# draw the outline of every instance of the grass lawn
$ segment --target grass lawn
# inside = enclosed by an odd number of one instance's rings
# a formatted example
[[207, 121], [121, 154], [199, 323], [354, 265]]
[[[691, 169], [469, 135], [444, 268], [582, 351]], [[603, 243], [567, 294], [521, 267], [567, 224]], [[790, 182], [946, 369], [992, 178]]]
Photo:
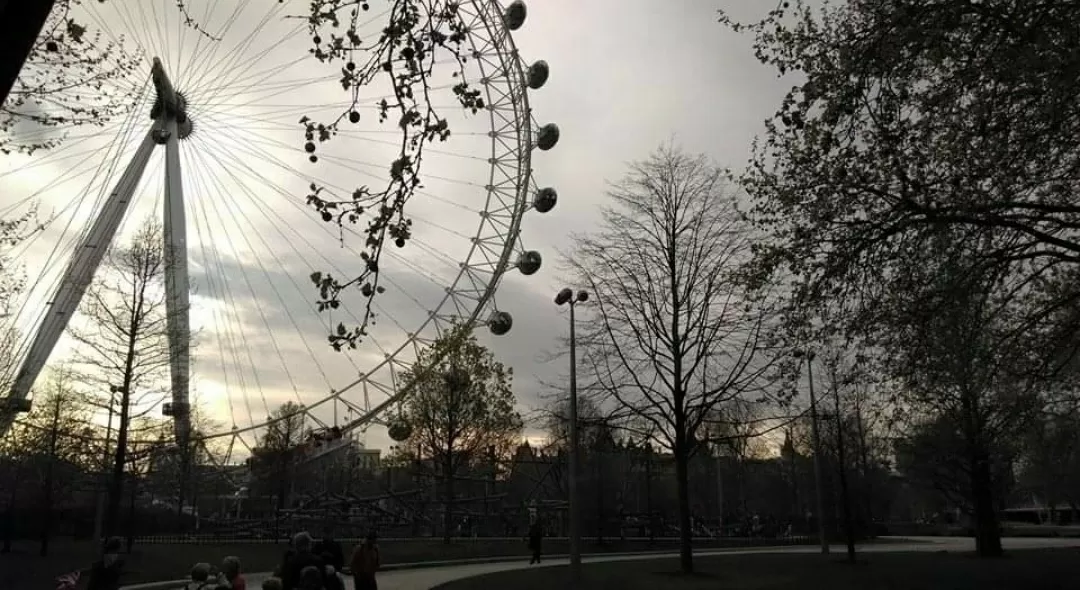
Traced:
[[[697, 573], [691, 576], [678, 575], [678, 560], [659, 560], [584, 564], [583, 569], [586, 590], [973, 590], [1050, 590], [1080, 587], [1080, 553], [1074, 550], [1029, 550], [1011, 552], [1002, 559], [984, 560], [967, 554], [930, 552], [862, 555], [857, 565], [846, 565], [836, 555], [826, 558], [816, 554], [754, 555], [697, 558], [695, 562]], [[547, 567], [496, 573], [439, 585], [437, 590], [488, 590], [506, 588], [517, 590], [547, 590], [570, 587], [567, 567]]]

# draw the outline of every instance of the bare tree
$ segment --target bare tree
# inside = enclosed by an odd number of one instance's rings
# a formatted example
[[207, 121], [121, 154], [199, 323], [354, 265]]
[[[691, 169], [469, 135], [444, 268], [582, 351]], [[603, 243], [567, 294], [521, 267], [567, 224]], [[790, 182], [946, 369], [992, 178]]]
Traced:
[[192, 394], [189, 416], [190, 433], [186, 441], [177, 439], [174, 420], [145, 417], [137, 420], [137, 424], [129, 429], [129, 437], [134, 438], [133, 443], [144, 450], [131, 466], [141, 469], [147, 474], [146, 485], [152, 489], [155, 497], [174, 499], [180, 533], [184, 530], [184, 505], [191, 494], [190, 506], [196, 505], [198, 493], [211, 482], [217, 486], [221, 481], [220, 472], [212, 471], [216, 476], [206, 477], [204, 472], [201, 476], [189, 477], [192, 473], [199, 473], [202, 466], [223, 464], [229, 459], [230, 445], [222, 438], [206, 440], [201, 437], [207, 433], [224, 431], [227, 426], [211, 417], [211, 413], [200, 402], [200, 397], [196, 389]]
[[735, 195], [726, 189], [722, 171], [708, 163], [704, 156], [692, 156], [665, 144], [644, 161], [631, 164], [629, 174], [612, 187], [598, 231], [576, 237], [575, 251], [567, 260], [577, 283], [596, 294], [591, 316], [583, 320], [585, 375], [618, 407], [653, 427], [656, 441], [674, 452], [677, 473], [682, 570], [693, 571], [687, 462], [700, 445], [699, 434], [714, 409], [735, 399], [764, 398], [775, 359], [767, 347], [771, 315], [761, 293], [744, 288], [738, 273], [751, 248], [751, 236], [737, 210]]
[[740, 513], [746, 515], [749, 511], [747, 505], [747, 463], [764, 455], [765, 451], [761, 436], [770, 424], [761, 411], [757, 403], [740, 397], [729, 400], [714, 407], [706, 421], [704, 438], [712, 442], [718, 459], [725, 457], [731, 462], [735, 473], [735, 505]]
[[108, 392], [110, 403], [118, 395], [119, 424], [105, 521], [107, 534], [113, 534], [117, 525], [131, 420], [157, 406], [165, 397], [169, 359], [167, 294], [164, 283], [166, 264], [161, 225], [148, 219], [127, 246], [110, 250], [102, 270], [86, 295], [81, 311], [90, 321], [86, 329], [70, 329], [71, 336], [81, 345], [75, 361], [86, 370], [88, 382], [98, 385], [101, 392]]
[[22, 341], [19, 330], [13, 325], [2, 320], [11, 313], [15, 298], [23, 291], [25, 284], [20, 267], [11, 262], [8, 251], [36, 230], [36, 211], [32, 209], [18, 217], [0, 219], [0, 391], [4, 392], [0, 397], [0, 412], [4, 411], [4, 398], [10, 390], [19, 366]]
[[[578, 401], [577, 416], [579, 427], [579, 439], [583, 446], [589, 447], [600, 438], [603, 434], [616, 428], [615, 420], [611, 416], [605, 415], [596, 402], [590, 397], [579, 397]], [[540, 417], [541, 422], [548, 435], [548, 445], [563, 448], [568, 444], [569, 436], [569, 429], [570, 403], [566, 395], [561, 395], [550, 403], [548, 407], [544, 408]]]
[[24, 282], [17, 266], [12, 264], [9, 254], [10, 249], [18, 244], [38, 229], [36, 209], [32, 208], [19, 216], [0, 219], [0, 314], [10, 313], [10, 307], [14, 296], [21, 292], [24, 286]]

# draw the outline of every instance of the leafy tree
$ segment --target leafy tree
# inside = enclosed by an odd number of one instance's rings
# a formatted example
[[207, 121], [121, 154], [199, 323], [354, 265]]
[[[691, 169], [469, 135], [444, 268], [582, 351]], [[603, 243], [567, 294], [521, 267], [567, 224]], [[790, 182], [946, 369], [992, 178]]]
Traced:
[[359, 275], [349, 278], [318, 272], [310, 277], [320, 292], [319, 308], [332, 309], [339, 306], [341, 292], [355, 285], [368, 301], [359, 326], [347, 327], [342, 324], [329, 339], [334, 348], [355, 347], [367, 333], [374, 296], [384, 290], [379, 281], [379, 260], [388, 240], [402, 248], [412, 236], [411, 222], [404, 208], [422, 184], [421, 173], [426, 146], [449, 138], [451, 132], [436, 90], [440, 71], [453, 73], [452, 102], [475, 115], [485, 107], [484, 99], [468, 78], [465, 66], [473, 50], [469, 40], [472, 17], [455, 0], [389, 0], [386, 25], [377, 39], [362, 39], [356, 29], [368, 18], [369, 2], [353, 0], [314, 0], [308, 17], [313, 44], [311, 52], [316, 59], [327, 64], [340, 64], [342, 86], [351, 97], [351, 104], [333, 120], [317, 121], [305, 116], [301, 120], [306, 148], [317, 158], [317, 144], [332, 140], [341, 127], [360, 121], [362, 89], [378, 81], [385, 81], [393, 88], [392, 99], [380, 99], [375, 105], [381, 123], [392, 122], [400, 132], [400, 150], [389, 166], [389, 175], [384, 184], [359, 186], [349, 195], [335, 194], [329, 187], [313, 182], [306, 200], [328, 222], [341, 225], [357, 223], [368, 215], [362, 265]]
[[519, 443], [523, 422], [515, 407], [515, 398], [512, 388], [512, 372], [495, 359], [492, 353], [480, 344], [466, 326], [455, 325], [422, 352], [413, 367], [405, 376], [404, 381], [410, 393], [404, 405], [404, 416], [411, 428], [411, 436], [402, 444], [422, 463], [429, 462], [443, 481], [444, 527], [444, 542], [449, 543], [452, 526], [455, 480], [463, 469], [484, 459], [493, 450], [496, 456], [509, 456]]
[[[270, 484], [269, 488], [277, 497], [277, 510], [287, 509], [293, 482], [294, 471], [293, 466], [297, 447], [305, 440], [308, 433], [307, 416], [302, 406], [294, 402], [286, 402], [271, 413], [268, 425], [257, 447], [252, 450], [251, 467], [257, 488], [267, 487], [266, 483]], [[268, 475], [272, 478], [272, 482], [265, 482]]]
[[932, 448], [936, 463], [949, 463], [938, 485], [960, 484], [956, 489], [974, 518], [978, 551], [982, 556], [1001, 553], [1000, 532], [997, 515], [1005, 487], [1012, 478], [1012, 461], [1023, 435], [1060, 396], [1062, 383], [1054, 384], [1031, 376], [1027, 369], [1033, 357], [1027, 343], [1010, 338], [1013, 316], [1006, 311], [1010, 302], [1000, 294], [1016, 292], [1008, 277], [990, 273], [973, 277], [967, 260], [949, 260], [925, 270], [935, 277], [925, 279], [928, 286], [888, 322], [895, 327], [889, 338], [881, 338], [893, 359], [897, 376], [903, 379], [898, 401], [907, 410], [904, 415], [914, 436]]
[[109, 391], [110, 401], [116, 394], [119, 421], [106, 518], [106, 532], [111, 534], [117, 526], [130, 433], [129, 427], [134, 416], [152, 410], [165, 396], [170, 355], [167, 296], [164, 284], [166, 264], [161, 225], [148, 219], [125, 247], [113, 247], [107, 254], [101, 273], [88, 290], [80, 310], [90, 321], [86, 329], [69, 328], [69, 333], [80, 346], [74, 361], [83, 368], [88, 382], [96, 385], [101, 392]]
[[1033, 421], [1023, 439], [1019, 460], [1019, 477], [1018, 486], [1043, 500], [1050, 508], [1051, 520], [1055, 519], [1057, 506], [1064, 503], [1074, 510], [1080, 509], [1080, 418], [1074, 408], [1064, 412], [1046, 415], [1042, 419]]
[[576, 282], [596, 296], [588, 317], [581, 320], [586, 380], [595, 381], [590, 387], [603, 392], [604, 401], [652, 426], [657, 442], [674, 452], [678, 487], [682, 569], [689, 572], [693, 570], [687, 462], [700, 445], [700, 433], [715, 408], [734, 399], [756, 399], [764, 397], [776, 356], [768, 350], [771, 315], [763, 293], [744, 289], [737, 279], [752, 237], [736, 208], [736, 196], [724, 186], [722, 172], [706, 162], [704, 156], [690, 156], [671, 146], [662, 146], [646, 160], [632, 164], [629, 172], [609, 193], [612, 205], [604, 208], [599, 228], [595, 232], [575, 237], [575, 248], [567, 261]]
[[33, 410], [17, 423], [0, 443], [8, 464], [6, 491], [5, 547], [13, 531], [16, 508], [22, 496], [24, 502], [37, 497], [27, 512], [35, 515], [41, 542], [41, 555], [47, 554], [55, 520], [53, 511], [57, 505], [65, 501], [81, 482], [90, 458], [86, 451], [87, 443], [94, 433], [88, 426], [90, 415], [84, 392], [77, 389], [76, 375], [69, 368], [61, 366], [52, 369], [48, 374], [48, 378], [35, 388]]
[[801, 300], [808, 304], [825, 297], [843, 297], [863, 302], [862, 311], [873, 310], [875, 296], [904, 290], [908, 272], [941, 247], [941, 228], [948, 226], [951, 240], [980, 243], [977, 263], [1003, 269], [1027, 279], [1026, 296], [1011, 310], [1018, 315], [1017, 335], [1027, 333], [1033, 341], [1074, 344], [1076, 321], [1075, 287], [1080, 249], [1078, 185], [1080, 173], [1072, 163], [1080, 153], [1076, 96], [1080, 83], [1071, 73], [1080, 62], [1071, 33], [1080, 8], [1067, 0], [958, 2], [919, 0], [849, 2], [813, 10], [802, 0], [782, 3], [761, 22], [741, 25], [723, 16], [722, 21], [737, 31], [750, 31], [760, 60], [780, 72], [798, 74], [801, 78], [771, 120], [742, 181], [754, 202], [752, 216], [770, 229], [771, 244], [759, 247], [764, 262], [785, 267], [799, 278]]
[[1077, 168], [1077, 78], [1071, 74], [1080, 63], [1071, 32], [1080, 7], [1067, 1], [1023, 2], [947, 2], [915, 0], [851, 2], [814, 9], [802, 0], [781, 3], [760, 22], [745, 24], [720, 17], [729, 28], [753, 34], [757, 58], [782, 74], [793, 73], [800, 78], [770, 121], [741, 182], [754, 201], [750, 215], [770, 236], [757, 250], [762, 277], [778, 271], [795, 279], [794, 316], [806, 326], [825, 307], [843, 308], [832, 317], [832, 328], [884, 354], [888, 374], [902, 383], [896, 400], [908, 421], [910, 441], [936, 450], [924, 456], [964, 479], [964, 502], [974, 513], [980, 555], [996, 555], [1001, 549], [994, 505], [1006, 476], [1001, 467], [1013, 439], [1075, 372], [1078, 300]]

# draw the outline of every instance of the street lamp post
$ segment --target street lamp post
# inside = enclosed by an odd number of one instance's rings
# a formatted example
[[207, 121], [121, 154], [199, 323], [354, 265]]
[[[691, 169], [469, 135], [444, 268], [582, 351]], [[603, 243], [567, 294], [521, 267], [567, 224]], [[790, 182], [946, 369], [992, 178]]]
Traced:
[[820, 456], [820, 443], [817, 412], [812, 367], [815, 356], [814, 351], [806, 351], [798, 350], [793, 354], [797, 358], [805, 357], [807, 361], [809, 388], [811, 423], [811, 431], [813, 450], [813, 463], [815, 478], [815, 490], [819, 539], [822, 554], [829, 555], [829, 545], [824, 524], [824, 501], [822, 487], [822, 476]]
[[570, 311], [570, 385], [569, 416], [570, 424], [569, 467], [569, 541], [571, 578], [575, 583], [581, 579], [581, 540], [579, 522], [580, 500], [578, 496], [579, 444], [578, 434], [577, 401], [576, 364], [575, 305], [587, 301], [589, 294], [585, 291], [579, 291], [575, 294], [570, 288], [563, 288], [555, 298], [555, 303], [560, 306], [568, 303]]
[[835, 365], [832, 369], [833, 374], [832, 385], [836, 413], [835, 420], [837, 431], [837, 453], [839, 465], [839, 480], [846, 541], [847, 545], [847, 558], [850, 563], [856, 562], [856, 551], [848, 485], [847, 480], [847, 472], [844, 436], [840, 401], [839, 388], [836, 382]]

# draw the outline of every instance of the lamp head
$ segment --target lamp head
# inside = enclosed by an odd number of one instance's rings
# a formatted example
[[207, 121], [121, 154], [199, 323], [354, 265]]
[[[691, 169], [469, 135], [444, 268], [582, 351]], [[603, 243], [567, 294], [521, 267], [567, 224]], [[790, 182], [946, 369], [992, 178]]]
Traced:
[[569, 302], [573, 296], [572, 290], [568, 288], [564, 288], [557, 294], [554, 301], [558, 305], [562, 305]]
[[583, 302], [587, 301], [589, 296], [587, 292], [583, 290], [577, 292], [576, 302]]

